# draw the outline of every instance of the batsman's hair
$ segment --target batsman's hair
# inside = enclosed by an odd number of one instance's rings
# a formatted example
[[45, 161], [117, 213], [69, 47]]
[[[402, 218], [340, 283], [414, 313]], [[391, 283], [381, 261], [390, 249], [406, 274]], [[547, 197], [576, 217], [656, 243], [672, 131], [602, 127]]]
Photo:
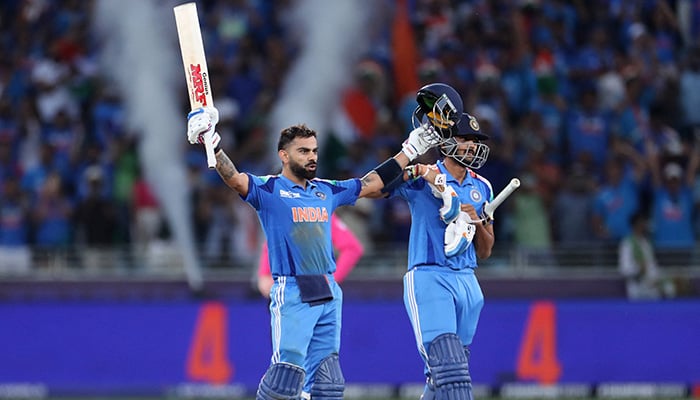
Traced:
[[286, 128], [281, 131], [280, 136], [278, 143], [278, 151], [283, 149], [296, 138], [301, 138], [316, 137], [317, 135], [315, 131], [304, 124], [298, 124]]

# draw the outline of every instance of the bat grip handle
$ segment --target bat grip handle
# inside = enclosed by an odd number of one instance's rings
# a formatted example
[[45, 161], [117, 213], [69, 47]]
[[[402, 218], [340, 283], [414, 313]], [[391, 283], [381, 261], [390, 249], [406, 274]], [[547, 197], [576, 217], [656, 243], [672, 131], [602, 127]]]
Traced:
[[495, 197], [493, 201], [487, 204], [484, 208], [484, 213], [491, 219], [493, 219], [493, 214], [496, 208], [511, 194], [520, 186], [520, 182], [518, 178], [513, 178], [505, 188]]
[[204, 135], [204, 146], [206, 154], [208, 168], [213, 170], [216, 166], [217, 162], [216, 157], [214, 151], [213, 137], [210, 135]]

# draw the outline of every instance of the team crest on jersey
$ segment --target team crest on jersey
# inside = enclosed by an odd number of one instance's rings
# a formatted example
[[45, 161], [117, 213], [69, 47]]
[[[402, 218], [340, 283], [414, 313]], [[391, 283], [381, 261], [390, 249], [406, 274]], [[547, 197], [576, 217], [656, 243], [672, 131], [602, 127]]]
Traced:
[[470, 196], [471, 200], [478, 203], [479, 202], [481, 202], [482, 198], [482, 194], [476, 189], [472, 189], [470, 192]]
[[316, 197], [320, 198], [321, 200], [325, 200], [326, 198], [326, 197], [325, 193], [321, 192], [315, 192]]

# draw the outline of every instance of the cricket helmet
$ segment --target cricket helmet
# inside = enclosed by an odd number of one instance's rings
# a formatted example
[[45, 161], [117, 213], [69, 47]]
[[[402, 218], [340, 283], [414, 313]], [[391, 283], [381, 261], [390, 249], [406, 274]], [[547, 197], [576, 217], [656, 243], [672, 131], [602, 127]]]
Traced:
[[[473, 169], [479, 169], [486, 163], [491, 148], [481, 141], [489, 140], [489, 136], [481, 131], [479, 123], [475, 117], [467, 113], [463, 113], [459, 121], [453, 128], [450, 137], [441, 143], [440, 148], [441, 153], [446, 157], [452, 158], [463, 166]], [[474, 141], [466, 151], [460, 149], [460, 142], [457, 141], [456, 137], [462, 137]]]
[[461, 97], [457, 91], [449, 85], [442, 83], [433, 83], [422, 87], [418, 90], [416, 99], [418, 104], [412, 115], [412, 122], [414, 129], [426, 122], [433, 126], [441, 135], [445, 139], [450, 137], [452, 133], [452, 128], [458, 124], [463, 112], [463, 102]]

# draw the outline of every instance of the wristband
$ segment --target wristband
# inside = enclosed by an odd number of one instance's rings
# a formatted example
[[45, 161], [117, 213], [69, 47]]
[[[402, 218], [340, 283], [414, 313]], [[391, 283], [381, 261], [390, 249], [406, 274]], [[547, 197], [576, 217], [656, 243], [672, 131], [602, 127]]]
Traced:
[[404, 173], [398, 162], [393, 158], [389, 158], [381, 164], [377, 166], [374, 170], [379, 176], [383, 183], [386, 185], [393, 180]]
[[416, 165], [411, 165], [404, 168], [404, 169], [406, 172], [408, 180], [412, 180], [416, 178], [417, 176], [415, 173], [415, 171], [417, 167]]

